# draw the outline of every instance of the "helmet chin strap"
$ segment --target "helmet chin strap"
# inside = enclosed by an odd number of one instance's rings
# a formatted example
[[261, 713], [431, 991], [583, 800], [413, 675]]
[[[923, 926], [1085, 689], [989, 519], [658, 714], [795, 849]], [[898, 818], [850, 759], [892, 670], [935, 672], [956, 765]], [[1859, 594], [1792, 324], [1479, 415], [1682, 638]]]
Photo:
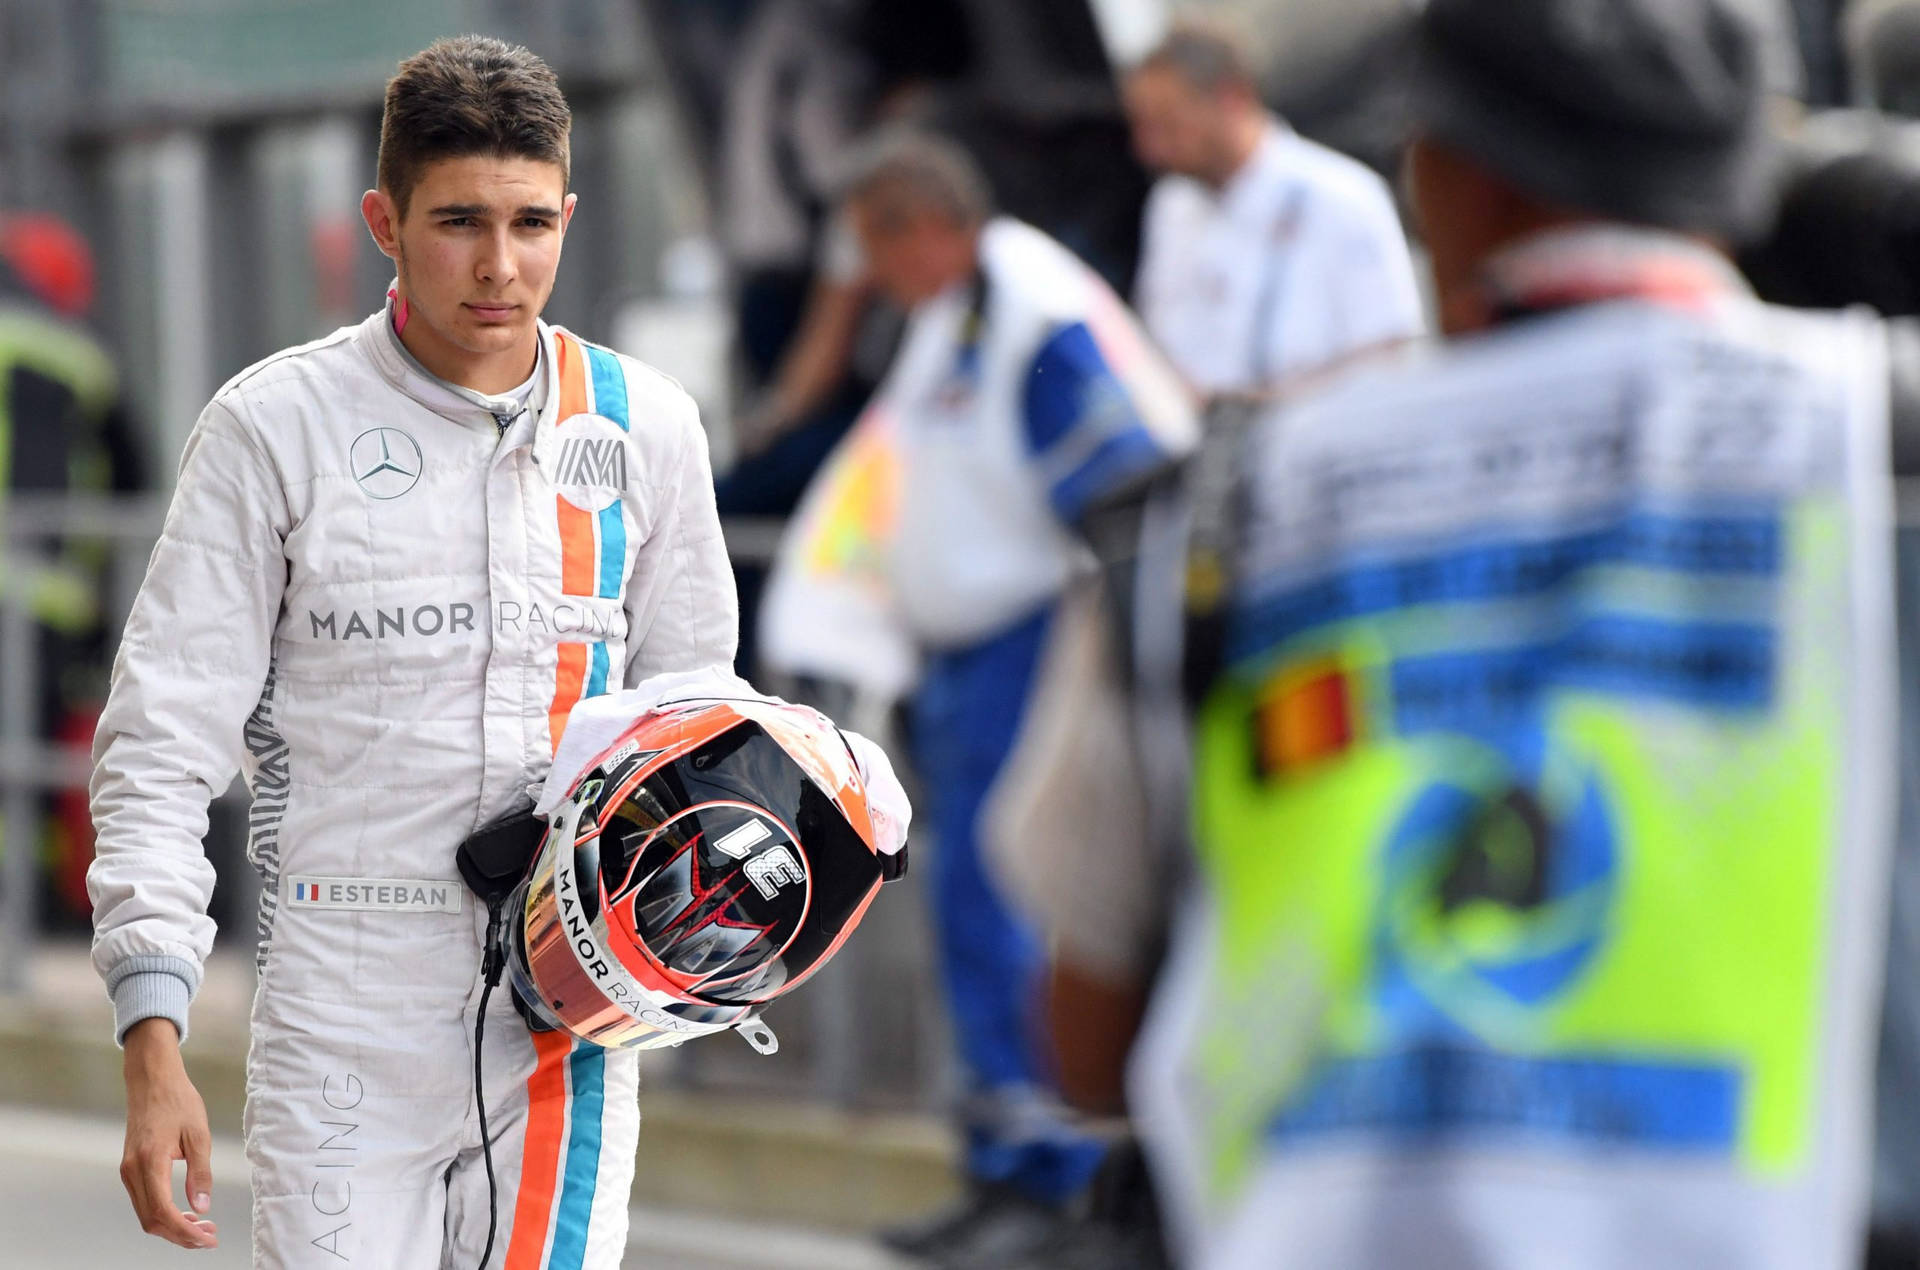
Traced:
[[779, 1051], [779, 1043], [777, 1037], [766, 1023], [757, 1014], [747, 1016], [734, 1026], [734, 1030], [739, 1033], [756, 1052], [764, 1056], [771, 1056]]

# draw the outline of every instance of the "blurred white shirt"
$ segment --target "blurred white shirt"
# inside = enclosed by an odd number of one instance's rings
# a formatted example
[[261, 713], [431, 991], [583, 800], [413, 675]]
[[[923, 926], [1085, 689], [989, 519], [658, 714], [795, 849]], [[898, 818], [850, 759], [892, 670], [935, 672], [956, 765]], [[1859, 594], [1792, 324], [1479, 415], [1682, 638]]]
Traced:
[[1135, 304], [1149, 332], [1193, 388], [1205, 395], [1260, 390], [1373, 345], [1421, 334], [1425, 325], [1408, 246], [1387, 184], [1364, 165], [1296, 134], [1275, 120], [1251, 158], [1218, 193], [1192, 178], [1166, 175], [1154, 186], [1147, 204]]

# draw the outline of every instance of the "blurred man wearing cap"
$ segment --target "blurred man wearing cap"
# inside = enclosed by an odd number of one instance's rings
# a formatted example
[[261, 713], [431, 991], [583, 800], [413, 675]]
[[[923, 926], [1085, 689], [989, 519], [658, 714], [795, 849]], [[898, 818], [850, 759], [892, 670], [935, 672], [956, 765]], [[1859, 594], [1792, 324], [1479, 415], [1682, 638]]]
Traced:
[[1146, 205], [1136, 298], [1143, 323], [1190, 384], [1203, 395], [1258, 392], [1362, 349], [1420, 334], [1424, 322], [1406, 242], [1387, 185], [1363, 165], [1295, 133], [1262, 106], [1250, 68], [1230, 34], [1188, 21], [1177, 26], [1128, 76], [1124, 93], [1137, 153], [1146, 167], [1163, 172]]
[[[1856, 1264], [1866, 1226], [1871, 1067], [1893, 798], [1888, 337], [1876, 319], [1772, 310], [1753, 298], [1722, 252], [1767, 222], [1773, 196], [1759, 40], [1724, 0], [1434, 0], [1424, 13], [1409, 176], [1450, 346], [1344, 380], [1309, 401], [1214, 428], [1189, 474], [1171, 548], [1145, 536], [1134, 620], [1137, 705], [1185, 695], [1186, 717], [1152, 717], [1152, 729], [1190, 728], [1193, 762], [1171, 778], [1111, 741], [1115, 705], [1092, 664], [1068, 730], [1026, 760], [1036, 794], [1003, 812], [999, 841], [1049, 841], [1048, 866], [1005, 869], [1051, 938], [1070, 1094], [1117, 1102], [1129, 991], [1155, 982], [1124, 1090], [1150, 1152], [1182, 1262], [1212, 1270], [1260, 1267], [1613, 1270], [1836, 1270]], [[1191, 850], [1172, 852], [1136, 829], [1140, 787], [1182, 790]], [[1109, 807], [1092, 837], [1055, 808]], [[1179, 629], [1183, 656], [1164, 657], [1152, 634]]]
[[[955, 1208], [886, 1234], [890, 1245], [954, 1270], [1006, 1270], [1031, 1264], [1057, 1268], [1082, 1235], [1066, 1218], [1100, 1166], [1105, 1146], [1063, 1118], [1031, 1031], [1044, 954], [982, 867], [981, 813], [1032, 713], [1028, 699], [1059, 595], [1094, 563], [1083, 536], [1105, 507], [1191, 449], [1196, 431], [1188, 395], [1117, 297], [1088, 266], [1036, 228], [997, 212], [985, 178], [963, 149], [939, 137], [908, 132], [879, 137], [857, 165], [845, 201], [875, 285], [911, 315], [898, 354], [845, 453], [886, 437], [893, 490], [868, 501], [896, 506], [877, 549], [884, 606], [870, 621], [894, 626], [921, 662], [912, 707], [915, 754], [939, 844], [930, 881], [940, 970], [963, 1079], [966, 1195]], [[841, 649], [865, 646], [874, 633], [804, 605], [799, 620]], [[783, 567], [770, 602], [771, 628], [783, 627], [796, 575]], [[838, 481], [838, 460], [821, 474], [828, 490]]]

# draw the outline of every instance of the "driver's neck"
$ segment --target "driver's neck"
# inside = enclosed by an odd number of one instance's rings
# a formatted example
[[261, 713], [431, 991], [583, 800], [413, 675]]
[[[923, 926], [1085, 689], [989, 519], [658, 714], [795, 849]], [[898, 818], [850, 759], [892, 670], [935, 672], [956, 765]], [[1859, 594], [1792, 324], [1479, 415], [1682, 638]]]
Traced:
[[508, 350], [476, 354], [443, 338], [415, 311], [409, 311], [404, 291], [397, 295], [394, 303], [395, 333], [409, 354], [428, 372], [445, 381], [486, 396], [504, 395], [523, 384], [533, 372], [538, 360], [539, 340], [537, 327], [530, 328], [525, 339]]

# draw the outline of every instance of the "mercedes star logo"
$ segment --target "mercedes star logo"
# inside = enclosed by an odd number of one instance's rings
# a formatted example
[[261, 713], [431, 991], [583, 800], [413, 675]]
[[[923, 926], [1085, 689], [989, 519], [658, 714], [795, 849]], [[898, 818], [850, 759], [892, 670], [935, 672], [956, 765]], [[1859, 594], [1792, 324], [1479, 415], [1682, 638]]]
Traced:
[[382, 500], [398, 498], [412, 489], [418, 480], [423, 466], [420, 448], [410, 435], [396, 428], [380, 427], [365, 432], [355, 439], [350, 450], [351, 469], [355, 481], [369, 497]]

